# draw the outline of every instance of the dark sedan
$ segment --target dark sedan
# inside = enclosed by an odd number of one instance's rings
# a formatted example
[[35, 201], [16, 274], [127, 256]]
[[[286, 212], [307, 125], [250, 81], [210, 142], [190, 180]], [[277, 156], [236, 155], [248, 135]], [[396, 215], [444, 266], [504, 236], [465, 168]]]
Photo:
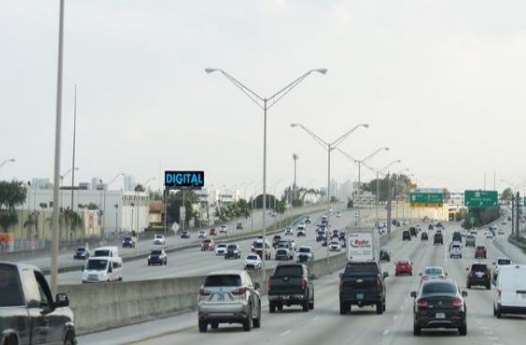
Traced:
[[432, 280], [423, 282], [418, 292], [412, 290], [411, 295], [414, 299], [414, 327], [413, 331], [415, 336], [420, 335], [422, 330], [431, 328], [436, 329], [451, 329], [457, 328], [460, 335], [467, 335], [466, 306], [464, 299], [467, 295], [466, 291], [461, 292], [454, 281], [450, 280]]
[[89, 258], [90, 254], [86, 247], [80, 247], [78, 248], [77, 248], [74, 254], [73, 258], [77, 260], [85, 260]]
[[153, 249], [147, 259], [148, 266], [157, 265], [167, 265], [167, 255], [165, 251], [161, 249], [162, 250]]

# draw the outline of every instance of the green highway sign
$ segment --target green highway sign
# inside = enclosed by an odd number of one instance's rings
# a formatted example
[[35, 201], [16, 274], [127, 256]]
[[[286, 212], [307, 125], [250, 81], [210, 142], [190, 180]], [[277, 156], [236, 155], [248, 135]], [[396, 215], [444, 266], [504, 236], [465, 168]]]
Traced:
[[476, 208], [497, 207], [498, 205], [498, 195], [497, 191], [492, 191], [470, 190], [466, 190], [464, 194], [464, 203], [466, 207], [472, 208]]
[[410, 198], [410, 202], [411, 206], [416, 207], [441, 207], [443, 204], [443, 193], [421, 192], [411, 192], [409, 196]]

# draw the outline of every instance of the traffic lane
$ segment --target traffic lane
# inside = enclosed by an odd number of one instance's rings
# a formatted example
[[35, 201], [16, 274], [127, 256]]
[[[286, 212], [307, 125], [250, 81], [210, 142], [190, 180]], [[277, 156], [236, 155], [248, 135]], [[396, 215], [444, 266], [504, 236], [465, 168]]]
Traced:
[[[177, 333], [148, 340], [136, 344], [172, 344], [176, 342], [180, 344], [189, 344], [197, 342], [219, 344], [254, 344], [271, 342], [280, 344], [301, 343], [341, 344], [342, 339], [350, 340], [349, 336], [352, 336], [351, 344], [375, 343], [370, 341], [374, 337], [383, 338], [383, 327], [378, 321], [389, 325], [392, 321], [391, 308], [395, 309], [402, 300], [401, 296], [408, 296], [408, 285], [410, 280], [388, 278], [389, 292], [397, 291], [396, 296], [390, 295], [387, 300], [389, 307], [388, 312], [383, 315], [377, 315], [373, 308], [364, 308], [345, 316], [339, 315], [338, 288], [339, 279], [337, 273], [315, 281], [316, 298], [314, 311], [310, 313], [303, 313], [297, 308], [286, 308], [284, 312], [270, 315], [267, 308], [263, 308], [263, 317], [262, 328], [249, 333], [244, 332], [237, 325], [231, 326], [225, 326], [221, 325], [219, 330], [211, 332], [213, 334], [200, 334], [195, 327]], [[415, 261], [423, 261], [421, 255], [429, 255], [415, 242], [403, 244], [404, 255], [415, 256]], [[413, 253], [419, 251], [418, 257]]]
[[[221, 256], [215, 256], [215, 252], [201, 252], [199, 248], [192, 248], [168, 254], [168, 266], [147, 266], [147, 259], [135, 260], [124, 263], [123, 270], [123, 279], [127, 281], [155, 279], [196, 275], [203, 275], [212, 271], [228, 269], [243, 269], [244, 265], [244, 259], [250, 252], [253, 239], [234, 242], [240, 245], [242, 253], [241, 259], [231, 260], [226, 260]], [[324, 257], [328, 254], [326, 247], [322, 247], [320, 243], [315, 241], [314, 224], [321, 221], [321, 214], [318, 218], [313, 218], [313, 224], [307, 227], [307, 237], [293, 237], [298, 246], [303, 245], [308, 245], [312, 247], [315, 253], [316, 258]], [[68, 272], [59, 274], [59, 283], [63, 285], [66, 284], [76, 284], [80, 283], [80, 271]], [[350, 220], [352, 216], [351, 212], [342, 212], [341, 218], [334, 218], [332, 223], [334, 227], [343, 228]], [[269, 267], [273, 267], [277, 264], [274, 260], [268, 261]], [[334, 255], [339, 254], [338, 252], [330, 252], [329, 255]]]
[[446, 256], [445, 260], [450, 271], [451, 277], [457, 281], [457, 283], [462, 290], [468, 291], [468, 296], [466, 299], [468, 314], [468, 333], [477, 340], [477, 344], [519, 344], [526, 334], [526, 330], [523, 325], [525, 317], [496, 319], [493, 315], [493, 303], [495, 291], [493, 286], [490, 291], [483, 287], [473, 287], [468, 290], [466, 286], [467, 274], [466, 268], [470, 267], [473, 262], [484, 262], [491, 266], [497, 257], [506, 255], [491, 244], [492, 241], [487, 241], [488, 254], [488, 258], [484, 260], [474, 260], [474, 249], [470, 248], [466, 248], [462, 259], [452, 259]]

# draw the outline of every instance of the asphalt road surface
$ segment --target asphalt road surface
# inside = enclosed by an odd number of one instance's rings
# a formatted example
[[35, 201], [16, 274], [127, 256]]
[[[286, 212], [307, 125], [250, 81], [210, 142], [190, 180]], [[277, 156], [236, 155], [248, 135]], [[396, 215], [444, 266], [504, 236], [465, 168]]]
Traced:
[[[164, 266], [147, 266], [147, 259], [143, 259], [125, 262], [123, 269], [123, 280], [128, 281], [169, 278], [174, 277], [203, 275], [215, 270], [232, 269], [243, 269], [245, 257], [250, 254], [250, 250], [253, 239], [233, 242], [239, 244], [241, 249], [241, 259], [230, 260], [226, 260], [221, 256], [216, 256], [214, 251], [206, 252], [201, 252], [199, 248], [192, 248], [170, 253], [168, 253], [168, 265]], [[324, 257], [328, 254], [333, 255], [341, 253], [344, 249], [340, 252], [328, 252], [326, 247], [322, 247], [320, 242], [316, 242], [315, 237], [315, 224], [320, 224], [322, 212], [318, 212], [311, 216], [312, 223], [307, 226], [307, 237], [288, 236], [296, 241], [297, 248], [302, 245], [307, 245], [312, 247], [316, 258], [320, 258]], [[341, 217], [332, 216], [330, 221], [331, 225], [331, 229], [342, 229], [354, 219], [354, 211], [341, 210]], [[77, 284], [81, 283], [81, 275], [80, 271], [76, 271], [59, 274], [59, 284], [63, 285], [68, 284]], [[272, 259], [266, 262], [267, 267], [274, 267], [277, 263], [274, 259], [275, 250], [272, 250]], [[372, 211], [366, 211], [362, 210], [362, 217], [367, 217], [373, 215]], [[191, 240], [177, 238], [176, 241], [183, 243]], [[267, 237], [270, 243], [273, 235]], [[373, 221], [364, 219], [364, 223]], [[279, 233], [283, 236], [283, 232]]]
[[[460, 229], [458, 224], [448, 224], [444, 246], [434, 246], [431, 240], [427, 242], [416, 240], [402, 242], [399, 232], [393, 234], [393, 238], [385, 247], [392, 252], [392, 262], [382, 265], [391, 275], [386, 279], [387, 289], [387, 312], [378, 316], [373, 308], [353, 309], [352, 313], [344, 316], [338, 314], [338, 273], [330, 275], [315, 281], [316, 294], [315, 309], [307, 313], [291, 308], [282, 313], [269, 314], [267, 300], [263, 298], [262, 328], [245, 332], [237, 325], [221, 325], [219, 329], [203, 334], [198, 332], [196, 312], [189, 312], [173, 317], [84, 336], [79, 338], [81, 345], [104, 343], [109, 345], [114, 344], [166, 345], [173, 344], [229, 345], [264, 344], [282, 345], [297, 344], [309, 344], [360, 345], [367, 344], [390, 345], [424, 344], [443, 345], [465, 344], [474, 345], [522, 345], [526, 336], [526, 318], [520, 317], [493, 318], [492, 303], [495, 291], [478, 288], [467, 290], [468, 336], [459, 336], [455, 330], [425, 331], [420, 337], [414, 337], [412, 331], [413, 320], [411, 291], [417, 289], [419, 281], [418, 273], [427, 265], [442, 265], [451, 278], [456, 280], [462, 290], [466, 289], [466, 269], [474, 260], [474, 249], [463, 247], [463, 259], [449, 259], [446, 246], [451, 240], [452, 231]], [[489, 247], [487, 263], [491, 264], [497, 256], [510, 256], [515, 262], [524, 263], [526, 256], [508, 245], [503, 234], [494, 240], [486, 239], [482, 230], [476, 241]], [[394, 277], [394, 262], [401, 258], [408, 258], [413, 261], [415, 275]]]

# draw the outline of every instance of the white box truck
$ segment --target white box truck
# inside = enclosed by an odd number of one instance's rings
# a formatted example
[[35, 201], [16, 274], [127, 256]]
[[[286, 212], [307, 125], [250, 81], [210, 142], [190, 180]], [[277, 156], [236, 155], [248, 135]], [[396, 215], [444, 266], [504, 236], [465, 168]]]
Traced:
[[352, 232], [348, 234], [347, 256], [348, 262], [358, 262], [377, 261], [378, 255], [378, 245], [376, 237], [374, 234], [374, 231], [362, 232]]

